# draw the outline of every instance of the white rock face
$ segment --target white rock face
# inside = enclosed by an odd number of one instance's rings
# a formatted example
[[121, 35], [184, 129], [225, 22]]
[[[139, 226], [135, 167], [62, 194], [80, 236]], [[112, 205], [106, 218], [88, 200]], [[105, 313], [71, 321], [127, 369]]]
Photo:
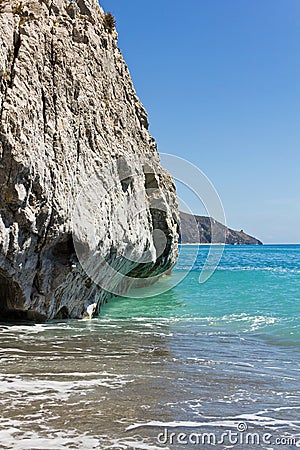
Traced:
[[[144, 278], [160, 274], [172, 267], [177, 257], [178, 225], [177, 199], [173, 180], [160, 166], [155, 142], [148, 132], [147, 114], [136, 94], [126, 65], [117, 45], [117, 33], [107, 25], [104, 13], [96, 0], [78, 0], [70, 3], [62, 0], [26, 0], [21, 3], [2, 0], [0, 4], [0, 283], [0, 317], [40, 320], [83, 316], [88, 305], [97, 303], [98, 307], [114, 293], [122, 292], [131, 284], [118, 273], [135, 278]], [[110, 267], [117, 271], [112, 277]]]

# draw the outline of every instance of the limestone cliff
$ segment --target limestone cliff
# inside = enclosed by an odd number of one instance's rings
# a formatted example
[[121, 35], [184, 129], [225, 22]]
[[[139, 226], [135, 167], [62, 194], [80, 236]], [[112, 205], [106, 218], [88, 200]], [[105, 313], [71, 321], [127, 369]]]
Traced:
[[[118, 285], [130, 284], [128, 278], [144, 278], [157, 275], [173, 266], [176, 260], [178, 220], [176, 193], [172, 178], [160, 166], [155, 142], [148, 132], [147, 114], [136, 94], [126, 65], [117, 44], [117, 33], [109, 16], [105, 14], [96, 0], [79, 0], [70, 2], [62, 0], [25, 0], [18, 2], [0, 0], [0, 291], [0, 319], [6, 317], [39, 320], [73, 317], [82, 317], [87, 306], [96, 301], [98, 311], [101, 303], [110, 296], [110, 282], [113, 292], [118, 292]], [[78, 257], [78, 248], [99, 255], [99, 259], [127, 277], [126, 282], [118, 277], [113, 278], [104, 263], [97, 265], [93, 258], [94, 274], [87, 273]], [[87, 234], [89, 220], [93, 220], [92, 241]], [[90, 187], [91, 180], [96, 180], [97, 192]], [[77, 222], [74, 229], [73, 218], [77, 207]], [[105, 288], [99, 279], [106, 280]], [[94, 201], [98, 208], [90, 208]]]

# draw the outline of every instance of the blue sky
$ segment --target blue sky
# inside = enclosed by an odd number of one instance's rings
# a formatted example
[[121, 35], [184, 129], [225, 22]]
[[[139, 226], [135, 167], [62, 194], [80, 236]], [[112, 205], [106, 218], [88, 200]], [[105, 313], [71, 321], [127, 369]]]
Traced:
[[[266, 243], [300, 243], [300, 35], [300, 0], [184, 0], [153, 0], [149, 1], [101, 0], [101, 4], [105, 11], [111, 11], [116, 18], [119, 35], [119, 44], [129, 68], [138, 94], [149, 114], [150, 130], [157, 142], [159, 151], [181, 156], [196, 164], [210, 179], [216, 188], [223, 203], [228, 225], [236, 229], [241, 229], [260, 238]], [[179, 188], [179, 192], [195, 213], [202, 212], [192, 196]]]

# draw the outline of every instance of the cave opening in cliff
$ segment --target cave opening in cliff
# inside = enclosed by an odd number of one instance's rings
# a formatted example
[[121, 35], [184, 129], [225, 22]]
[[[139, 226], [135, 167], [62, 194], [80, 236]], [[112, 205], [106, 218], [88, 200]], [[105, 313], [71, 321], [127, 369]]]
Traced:
[[77, 258], [74, 243], [72, 234], [69, 233], [62, 237], [61, 237], [59, 241], [54, 245], [50, 251], [49, 256], [55, 263], [60, 265], [67, 266], [73, 261], [77, 260]]

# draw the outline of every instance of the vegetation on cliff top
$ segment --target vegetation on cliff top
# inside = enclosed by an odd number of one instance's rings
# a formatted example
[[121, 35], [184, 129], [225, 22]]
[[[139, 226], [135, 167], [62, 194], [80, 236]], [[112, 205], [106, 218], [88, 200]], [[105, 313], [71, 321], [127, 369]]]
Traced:
[[116, 23], [114, 16], [109, 12], [104, 15], [104, 23], [106, 28], [108, 29], [109, 33], [113, 33], [112, 32], [115, 27]]

